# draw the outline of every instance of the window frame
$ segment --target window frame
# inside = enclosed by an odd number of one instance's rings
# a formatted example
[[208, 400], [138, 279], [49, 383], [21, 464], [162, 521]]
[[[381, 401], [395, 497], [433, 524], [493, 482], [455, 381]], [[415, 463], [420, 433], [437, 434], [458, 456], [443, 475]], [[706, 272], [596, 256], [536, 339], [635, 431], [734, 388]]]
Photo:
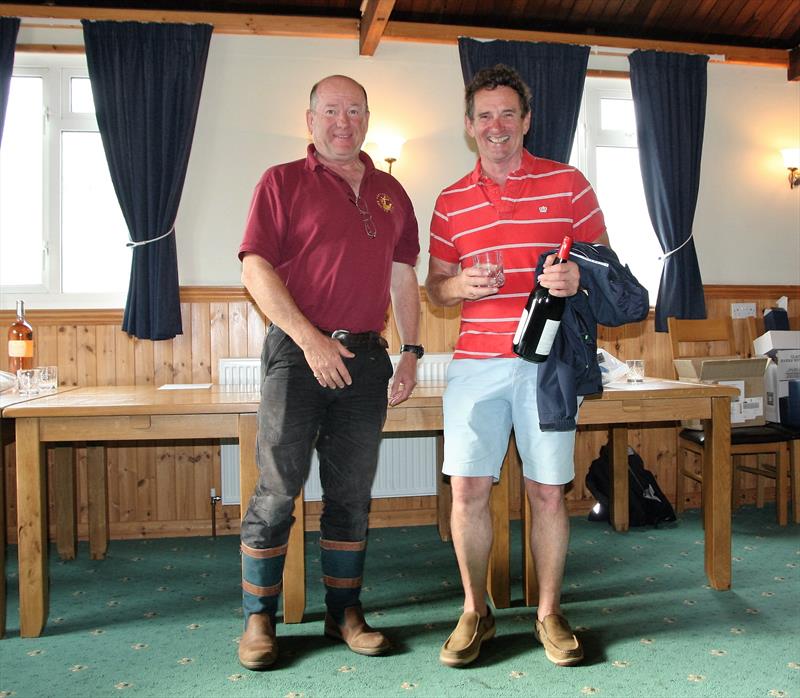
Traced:
[[16, 53], [12, 76], [29, 75], [42, 77], [44, 98], [43, 113], [43, 185], [42, 284], [4, 285], [0, 279], [0, 309], [14, 308], [14, 298], [27, 298], [29, 307], [50, 308], [121, 308], [126, 305], [127, 289], [117, 292], [63, 292], [62, 209], [61, 179], [63, 170], [61, 133], [69, 131], [99, 133], [94, 112], [72, 112], [70, 100], [71, 79], [76, 78], [89, 78], [85, 54], [54, 54]]
[[[582, 98], [574, 145], [570, 163], [582, 171], [597, 193], [600, 189], [597, 177], [597, 148], [607, 147], [638, 148], [636, 127], [631, 131], [601, 129], [601, 100], [606, 99], [624, 99], [632, 102], [632, 92], [628, 74], [620, 74], [620, 77], [599, 77], [587, 75]], [[632, 251], [616, 249], [622, 260], [631, 264]], [[656, 292], [650, 292], [650, 307], [656, 306], [658, 282], [655, 286]], [[609, 236], [612, 248], [615, 244], [609, 231]], [[654, 241], [657, 246], [658, 241], [653, 230]], [[652, 224], [648, 217], [647, 223], [652, 230]], [[604, 202], [600, 201], [601, 209]]]

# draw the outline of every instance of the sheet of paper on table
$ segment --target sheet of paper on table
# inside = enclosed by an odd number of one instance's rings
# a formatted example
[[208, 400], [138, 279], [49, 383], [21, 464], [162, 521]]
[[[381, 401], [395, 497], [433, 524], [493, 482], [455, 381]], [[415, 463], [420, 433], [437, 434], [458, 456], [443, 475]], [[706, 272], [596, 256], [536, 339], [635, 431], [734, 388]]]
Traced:
[[162, 390], [171, 390], [194, 389], [209, 389], [212, 384], [210, 383], [198, 383], [196, 384], [164, 384], [157, 389]]

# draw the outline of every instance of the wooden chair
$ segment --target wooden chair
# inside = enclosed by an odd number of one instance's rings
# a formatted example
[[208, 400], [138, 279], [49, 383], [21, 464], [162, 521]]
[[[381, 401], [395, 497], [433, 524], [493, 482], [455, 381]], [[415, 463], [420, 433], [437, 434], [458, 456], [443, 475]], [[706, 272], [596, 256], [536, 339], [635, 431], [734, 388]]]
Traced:
[[[797, 435], [778, 426], [768, 424], [763, 426], [734, 428], [731, 432], [731, 453], [733, 472], [733, 483], [732, 492], [735, 504], [738, 494], [738, 472], [747, 472], [757, 476], [757, 506], [763, 506], [765, 478], [775, 480], [777, 517], [779, 525], [784, 526], [788, 523], [788, 479], [790, 463], [793, 489], [797, 493], [800, 477], [800, 459], [790, 459], [790, 447]], [[699, 320], [681, 320], [669, 317], [668, 324], [673, 359], [691, 356], [735, 356], [733, 323], [730, 318]], [[684, 511], [685, 498], [684, 477], [702, 484], [702, 475], [688, 466], [688, 454], [693, 453], [702, 460], [704, 444], [704, 430], [682, 429], [678, 436], [676, 475], [676, 511]], [[800, 508], [794, 500], [793, 513], [795, 522], [800, 524]], [[742, 461], [741, 456], [755, 456], [756, 465]], [[694, 350], [682, 351], [683, 344], [694, 344]], [[748, 328], [750, 334], [754, 334], [752, 328]], [[701, 505], [704, 498], [701, 491]], [[700, 350], [697, 344], [704, 345]]]

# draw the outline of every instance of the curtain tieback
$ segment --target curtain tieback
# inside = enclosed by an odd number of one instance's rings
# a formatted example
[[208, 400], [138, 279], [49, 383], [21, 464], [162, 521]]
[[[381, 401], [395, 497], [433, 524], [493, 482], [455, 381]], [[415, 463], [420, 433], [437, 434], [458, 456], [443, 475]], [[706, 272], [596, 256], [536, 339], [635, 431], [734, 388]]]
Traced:
[[149, 244], [155, 242], [168, 236], [174, 233], [175, 229], [174, 224], [166, 233], [162, 235], [155, 238], [150, 239], [141, 241], [130, 241], [126, 243], [126, 247], [132, 248]]
[[693, 237], [693, 231], [687, 239], [676, 248], [662, 255], [657, 259], [664, 260], [668, 257], [674, 254], [691, 241]]

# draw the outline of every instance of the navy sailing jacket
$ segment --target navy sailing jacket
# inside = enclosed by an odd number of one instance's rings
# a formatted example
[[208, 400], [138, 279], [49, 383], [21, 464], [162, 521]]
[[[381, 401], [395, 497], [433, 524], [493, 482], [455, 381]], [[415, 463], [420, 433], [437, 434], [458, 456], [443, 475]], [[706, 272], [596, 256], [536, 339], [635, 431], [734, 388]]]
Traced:
[[[604, 245], [574, 242], [569, 259], [579, 265], [581, 290], [567, 299], [560, 327], [547, 360], [539, 365], [537, 380], [537, 399], [540, 427], [543, 431], [567, 431], [575, 429], [579, 396], [602, 393], [601, 373], [597, 363], [597, 323], [613, 327], [645, 319], [649, 311], [649, 299], [647, 291], [634, 276], [627, 265], [623, 265], [613, 251]], [[541, 254], [535, 276], [541, 275], [545, 258], [558, 250], [554, 250]]]

